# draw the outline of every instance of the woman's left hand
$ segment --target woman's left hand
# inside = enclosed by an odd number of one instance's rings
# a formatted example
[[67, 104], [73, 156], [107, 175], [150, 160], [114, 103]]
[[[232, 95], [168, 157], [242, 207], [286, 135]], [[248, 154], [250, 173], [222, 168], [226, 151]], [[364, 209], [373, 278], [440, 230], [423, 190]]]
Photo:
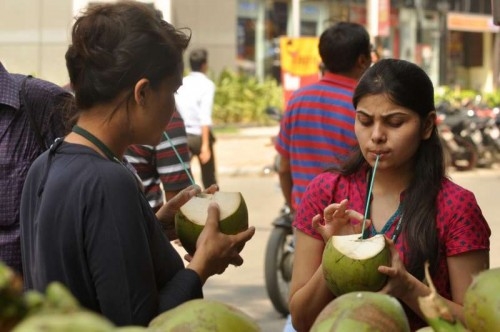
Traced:
[[394, 242], [386, 237], [385, 240], [391, 254], [391, 266], [379, 266], [378, 271], [388, 276], [388, 281], [385, 285], [380, 292], [388, 294], [393, 296], [397, 298], [400, 298], [408, 292], [412, 288], [411, 281], [412, 280], [411, 276], [405, 267], [400, 257], [399, 253], [395, 247]]

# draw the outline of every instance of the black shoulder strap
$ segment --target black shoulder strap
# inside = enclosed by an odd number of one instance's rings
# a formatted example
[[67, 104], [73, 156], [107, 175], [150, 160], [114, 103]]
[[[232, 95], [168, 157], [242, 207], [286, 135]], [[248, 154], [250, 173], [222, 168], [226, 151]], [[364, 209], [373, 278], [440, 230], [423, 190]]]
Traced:
[[41, 133], [40, 129], [35, 120], [34, 115], [30, 106], [27, 100], [26, 83], [28, 79], [33, 77], [31, 75], [27, 75], [22, 82], [20, 94], [22, 103], [27, 114], [30, 124], [31, 128], [35, 134], [38, 145], [40, 146], [42, 150], [47, 150], [47, 145]]

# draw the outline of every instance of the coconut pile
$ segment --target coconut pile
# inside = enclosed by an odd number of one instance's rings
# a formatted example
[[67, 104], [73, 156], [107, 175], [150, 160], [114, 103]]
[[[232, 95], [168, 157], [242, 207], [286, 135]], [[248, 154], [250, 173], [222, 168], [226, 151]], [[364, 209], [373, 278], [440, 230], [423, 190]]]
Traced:
[[147, 327], [137, 326], [126, 326], [118, 327], [101, 315], [83, 308], [65, 286], [58, 282], [53, 282], [49, 284], [44, 293], [33, 291], [23, 291], [21, 278], [2, 262], [0, 260], [0, 332], [135, 332], [146, 331], [155, 332], [178, 331], [192, 332], [197, 331], [228, 331], [259, 332], [260, 328], [252, 318], [240, 310], [221, 302], [203, 299], [191, 300], [154, 318]]

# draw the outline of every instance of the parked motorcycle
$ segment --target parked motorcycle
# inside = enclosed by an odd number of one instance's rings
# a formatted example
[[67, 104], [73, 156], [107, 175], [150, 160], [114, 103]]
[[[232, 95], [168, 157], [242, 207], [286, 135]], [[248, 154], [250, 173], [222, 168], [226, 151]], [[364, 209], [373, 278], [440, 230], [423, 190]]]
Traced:
[[[491, 165], [500, 161], [500, 132], [498, 120], [500, 109], [497, 107], [491, 107], [481, 102], [480, 95], [475, 98], [477, 102], [467, 107], [467, 113], [477, 126], [482, 135], [481, 145], [483, 151], [481, 151], [480, 156], [479, 166], [486, 167], [490, 167]], [[482, 159], [481, 155], [486, 155]]]
[[500, 161], [500, 130], [497, 123], [496, 124], [496, 119], [491, 118], [486, 120], [481, 128], [483, 134], [483, 138], [485, 142], [485, 145], [493, 147], [495, 155], [495, 161]]
[[266, 290], [275, 310], [285, 316], [289, 313], [288, 301], [289, 295], [289, 285], [291, 280], [294, 254], [294, 241], [292, 225], [293, 215], [289, 207], [286, 205], [281, 208], [280, 214], [272, 223], [273, 227], [266, 246], [264, 270]]
[[[476, 167], [478, 160], [478, 152], [471, 137], [467, 137], [466, 131], [461, 129], [465, 119], [459, 110], [450, 110], [447, 105], [440, 104], [437, 108], [438, 113], [437, 120], [437, 127], [444, 151], [445, 163], [447, 167], [451, 166], [460, 171], [470, 170]], [[475, 134], [477, 138], [477, 130]]]
[[477, 154], [472, 143], [458, 136], [454, 135], [450, 128], [446, 125], [440, 124], [438, 128], [443, 147], [445, 160], [445, 164], [447, 168], [451, 166], [455, 168], [458, 171], [463, 171], [470, 170], [476, 167], [477, 161]]

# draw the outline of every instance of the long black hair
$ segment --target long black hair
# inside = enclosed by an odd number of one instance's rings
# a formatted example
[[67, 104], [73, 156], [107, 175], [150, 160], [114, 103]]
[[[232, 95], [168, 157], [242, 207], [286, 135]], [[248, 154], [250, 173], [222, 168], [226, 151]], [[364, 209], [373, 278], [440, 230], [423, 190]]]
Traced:
[[[412, 179], [404, 194], [402, 234], [406, 239], [409, 250], [406, 254], [408, 258], [407, 270], [420, 280], [424, 278], [424, 262], [429, 260], [432, 272], [436, 270], [439, 257], [436, 223], [436, 201], [443, 179], [446, 175], [443, 151], [435, 125], [430, 136], [427, 140], [422, 140], [416, 153]], [[365, 72], [358, 84], [353, 95], [353, 104], [356, 109], [358, 103], [363, 97], [371, 95], [384, 94], [395, 104], [411, 110], [419, 115], [422, 125], [429, 113], [435, 110], [433, 85], [427, 74], [418, 66], [407, 61], [392, 59], [382, 59]], [[364, 167], [369, 167], [360, 150], [359, 144], [348, 159], [337, 167], [332, 169], [345, 175], [354, 173]]]

